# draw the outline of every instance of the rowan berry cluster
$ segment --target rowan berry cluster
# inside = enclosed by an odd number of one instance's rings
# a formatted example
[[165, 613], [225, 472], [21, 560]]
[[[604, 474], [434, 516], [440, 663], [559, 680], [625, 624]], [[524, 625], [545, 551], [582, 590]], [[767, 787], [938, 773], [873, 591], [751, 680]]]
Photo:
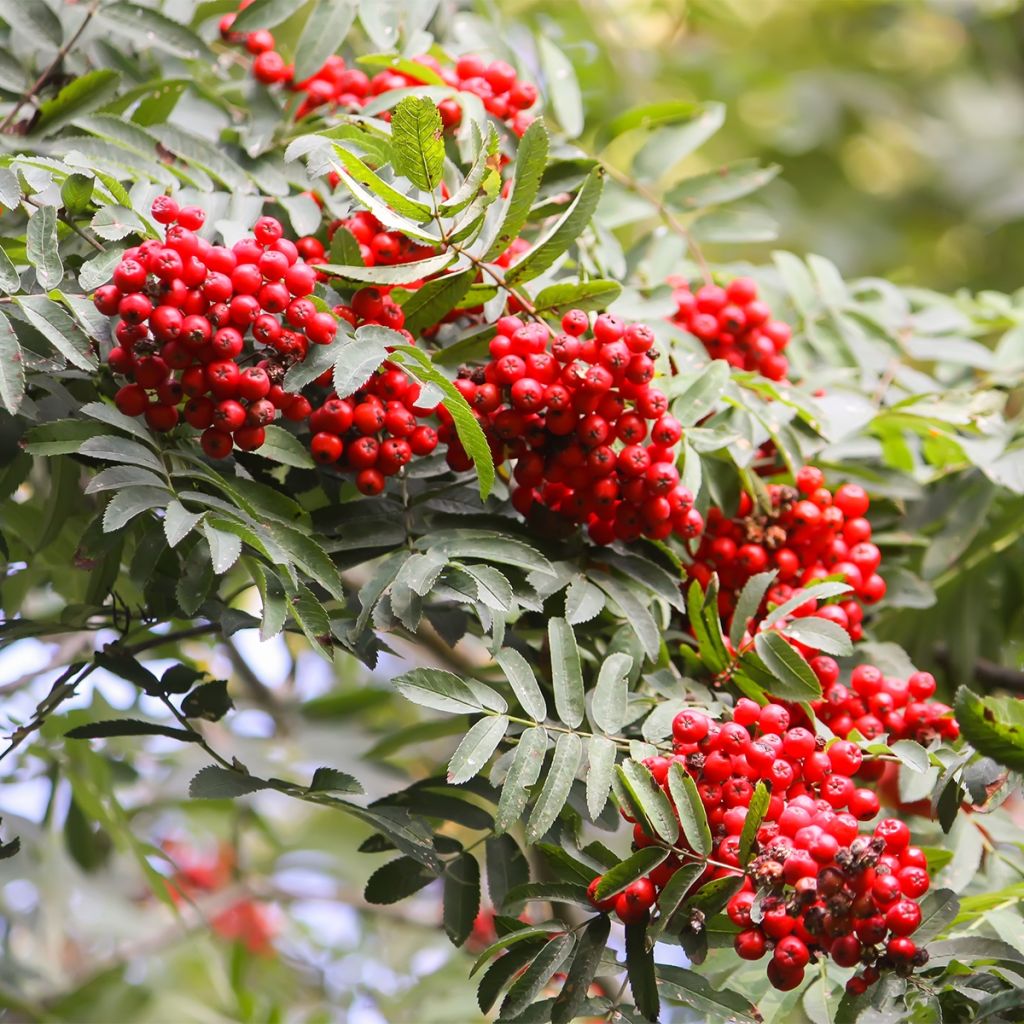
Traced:
[[[365, 266], [389, 266], [419, 261], [437, 254], [437, 249], [414, 242], [399, 232], [387, 230], [369, 211], [358, 211], [349, 217], [331, 222], [327, 228], [328, 239], [332, 240], [338, 229], [342, 227], [351, 233], [360, 247], [360, 255]], [[318, 246], [322, 255], [323, 247], [316, 238], [300, 239], [313, 252]], [[340, 179], [329, 176], [333, 188]], [[413, 286], [405, 284], [406, 289]]]
[[363, 495], [377, 495], [384, 490], [386, 478], [395, 475], [416, 456], [427, 456], [438, 446], [438, 434], [434, 427], [420, 421], [438, 412], [436, 408], [419, 408], [416, 404], [421, 386], [392, 364], [386, 364], [349, 398], [341, 398], [332, 393], [309, 417], [310, 429], [314, 432], [309, 446], [314, 459], [321, 464], [337, 463], [355, 472], [355, 484]]
[[[175, 869], [167, 883], [167, 891], [173, 902], [178, 903], [186, 899], [193, 903], [201, 895], [224, 891], [231, 885], [235, 859], [233, 849], [224, 845], [212, 855], [204, 855], [192, 847], [174, 840], [165, 840], [161, 845], [164, 853]], [[211, 916], [210, 925], [214, 933], [231, 942], [240, 942], [253, 954], [266, 957], [275, 955], [274, 940], [279, 930], [279, 921], [272, 905], [242, 897]]]
[[812, 598], [794, 614], [812, 614], [832, 620], [846, 630], [854, 642], [862, 637], [863, 604], [873, 604], [885, 596], [886, 584], [878, 572], [882, 552], [871, 542], [872, 526], [865, 516], [869, 508], [868, 494], [857, 484], [841, 484], [834, 493], [824, 486], [824, 475], [817, 467], [807, 466], [798, 471], [794, 487], [770, 484], [767, 488], [772, 507], [770, 513], [755, 507], [749, 495], [742, 493], [737, 516], [729, 518], [718, 508], [709, 509], [707, 528], [694, 560], [688, 567], [688, 574], [705, 586], [715, 572], [720, 580], [719, 607], [726, 621], [732, 616], [737, 597], [751, 576], [775, 569], [778, 579], [766, 594], [763, 607], [783, 604], [811, 582], [836, 576], [854, 589], [852, 595], [838, 603], [819, 607]]
[[693, 291], [685, 278], [671, 277], [667, 281], [672, 287], [676, 311], [670, 320], [700, 339], [711, 358], [724, 360], [736, 368], [756, 372], [771, 380], [778, 381], [785, 379], [789, 368], [788, 360], [783, 354], [791, 338], [791, 329], [786, 323], [772, 319], [770, 307], [759, 299], [756, 282], [748, 278], [736, 278], [725, 287], [707, 283]]
[[[562, 333], [554, 337], [543, 323], [525, 323], [517, 316], [502, 317], [490, 345], [490, 360], [481, 368], [461, 370], [456, 385], [483, 422], [497, 464], [514, 459], [512, 505], [525, 516], [537, 503], [586, 528], [595, 543], [606, 544], [615, 539], [665, 538], [675, 531], [692, 538], [704, 527], [689, 491], [681, 485], [674, 450], [683, 433], [679, 422], [668, 413], [668, 399], [651, 385], [655, 372], [652, 331], [645, 324], [627, 324], [613, 314], [599, 314], [592, 326], [586, 312], [573, 309], [562, 318]], [[449, 461], [453, 468], [464, 468], [464, 455], [454, 440], [449, 447]]]
[[114, 373], [132, 380], [115, 394], [116, 406], [127, 415], [142, 416], [155, 431], [170, 431], [181, 419], [203, 431], [201, 446], [211, 458], [225, 458], [235, 446], [245, 451], [257, 450], [265, 441], [265, 427], [281, 414], [298, 422], [310, 413], [307, 400], [280, 387], [287, 367], [305, 358], [310, 344], [329, 344], [335, 336], [338, 324], [332, 314], [319, 311], [311, 298], [317, 271], [300, 258], [296, 245], [283, 237], [282, 224], [271, 216], [257, 219], [252, 233], [229, 248], [212, 245], [196, 234], [206, 216], [198, 207], [181, 207], [169, 196], [159, 196], [152, 205], [153, 219], [167, 226], [163, 240], [150, 240], [126, 250], [113, 272], [112, 283], [96, 290], [94, 304], [104, 315], [120, 317], [108, 363]]
[[[743, 697], [736, 703], [731, 721], [718, 723], [696, 709], [679, 712], [673, 723], [673, 755], [648, 758], [644, 762], [656, 782], [670, 792], [669, 772], [678, 763], [693, 778], [712, 833], [713, 847], [694, 889], [715, 878], [743, 876], [742, 888], [730, 899], [726, 912], [741, 929], [734, 946], [743, 959], [758, 960], [773, 947], [767, 975], [776, 988], [787, 990], [799, 985], [808, 962], [827, 955], [843, 967], [866, 964], [865, 978], [873, 981], [884, 966], [907, 972], [926, 958], [908, 937], [920, 923], [921, 913], [916, 901], [930, 886], [927, 866], [921, 851], [909, 846], [910, 834], [905, 823], [886, 818], [868, 835], [861, 835], [859, 823], [874, 818], [881, 808], [876, 793], [853, 782], [864, 760], [860, 747], [840, 739], [828, 745], [807, 728], [794, 724], [789, 709], [777, 703], [762, 707]], [[691, 849], [681, 828], [672, 853], [654, 870], [609, 899], [596, 900], [597, 878], [591, 883], [590, 898], [601, 911], [614, 911], [624, 923], [641, 923], [656, 906], [659, 893], [685, 861], [705, 859]], [[771, 796], [753, 839], [753, 857], [745, 868], [740, 865], [740, 843], [757, 782], [764, 781]], [[635, 823], [633, 844], [640, 849], [660, 842]]]
[[[266, 85], [284, 84], [292, 91], [304, 94], [295, 116], [299, 120], [316, 110], [328, 105], [352, 110], [361, 108], [376, 97], [398, 89], [442, 83], [458, 91], [479, 97], [488, 113], [506, 123], [520, 137], [534, 118], [527, 112], [537, 103], [538, 91], [530, 82], [520, 80], [514, 67], [503, 61], [488, 62], [477, 55], [463, 55], [451, 66], [442, 65], [434, 56], [427, 54], [416, 56], [407, 64], [378, 72], [371, 77], [359, 68], [349, 67], [341, 55], [331, 55], [319, 70], [305, 80], [295, 82], [294, 69], [275, 48], [277, 44], [272, 33], [264, 28], [246, 33], [234, 32], [233, 25], [238, 13], [228, 13], [219, 22], [220, 36], [227, 42], [243, 45], [254, 56], [252, 76]], [[454, 97], [438, 102], [438, 109], [445, 127], [455, 128], [462, 122], [462, 107]], [[418, 73], [410, 64], [422, 66], [424, 72]], [[243, 10], [250, 5], [244, 0], [238, 10]]]
[[816, 716], [836, 735], [845, 738], [855, 729], [868, 740], [887, 733], [889, 743], [901, 739], [910, 739], [926, 744], [937, 738], [952, 742], [959, 736], [959, 727], [949, 706], [930, 699], [936, 691], [936, 680], [929, 672], [914, 672], [906, 679], [885, 676], [877, 667], [866, 664], [855, 667], [851, 673], [849, 687], [839, 682], [839, 667], [831, 657], [820, 656], [810, 661], [823, 689], [823, 698], [811, 704]]

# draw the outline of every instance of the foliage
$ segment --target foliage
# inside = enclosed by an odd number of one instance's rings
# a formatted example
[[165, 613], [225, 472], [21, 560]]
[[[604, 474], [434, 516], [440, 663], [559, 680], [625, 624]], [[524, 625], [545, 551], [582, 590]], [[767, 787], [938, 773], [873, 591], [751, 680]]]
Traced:
[[[366, 947], [407, 963], [440, 932], [472, 953], [377, 1001], [386, 1019], [472, 1019], [480, 1013], [506, 1020], [667, 1019], [677, 1005], [705, 1020], [1018, 1020], [1024, 949], [1017, 906], [1024, 863], [1015, 830], [1024, 742], [1016, 699], [977, 691], [1019, 688], [1024, 502], [1024, 312], [1017, 294], [948, 295], [875, 277], [845, 280], [830, 259], [775, 250], [764, 263], [738, 262], [774, 233], [756, 197], [785, 167], [745, 156], [711, 167], [700, 154], [724, 123], [720, 104], [659, 99], [591, 121], [594, 91], [550, 33], [511, 34], [432, 2], [255, 0], [230, 30], [270, 29], [301, 80], [337, 50], [369, 71], [425, 75], [412, 56], [464, 52], [475, 33], [541, 86], [543, 115], [529, 125], [500, 116], [435, 74], [353, 105], [303, 110], [292, 90], [254, 80], [244, 48], [217, 31], [233, 2], [43, 3], [24, 11], [0, 2], [8, 33], [0, 74], [7, 107], [0, 160], [0, 551], [5, 563], [1, 639], [12, 776], [47, 792], [43, 824], [5, 815], [2, 878], [33, 883], [0, 996], [16, 1019], [162, 1019], [212, 1000], [237, 1019], [326, 1019], [354, 990], [274, 958], [269, 901], [293, 906], [289, 956], [317, 964], [320, 923], [288, 872], [316, 871], [340, 904], [361, 907]], [[824, 650], [902, 678], [935, 669], [964, 737], [848, 737], [881, 767], [900, 765], [886, 800], [909, 817], [938, 884], [921, 903], [932, 959], [912, 977], [889, 976], [863, 996], [842, 993], [851, 971], [826, 961], [793, 993], [772, 992], [761, 967], [736, 960], [727, 905], [735, 879], [705, 879], [713, 832], [693, 779], [677, 766], [662, 789], [643, 761], [671, 749], [673, 718], [686, 707], [729, 718], [741, 697], [805, 706], [824, 697], [810, 657]], [[497, 319], [509, 309], [553, 326], [573, 307], [645, 320], [655, 332], [659, 381], [684, 432], [678, 469], [701, 514], [772, 509], [768, 484], [811, 464], [868, 489], [889, 592], [866, 617], [863, 643], [824, 620], [794, 617], [809, 595], [764, 604], [773, 579], [754, 576], [728, 608], [715, 579], [685, 583], [700, 543], [680, 535], [597, 546], [552, 512], [518, 516], [499, 444], [453, 382], [461, 365], [486, 362]], [[362, 497], [344, 470], [314, 464], [303, 428], [280, 419], [259, 449], [212, 461], [187, 424], [161, 433], [116, 408], [111, 326], [90, 301], [129, 247], [162, 236], [151, 203], [161, 194], [208, 211], [204, 237], [234, 245], [265, 212], [327, 244], [313, 303], [325, 314], [368, 284], [391, 290], [415, 345], [376, 325], [347, 328], [288, 369], [287, 388], [312, 390], [325, 373], [344, 397], [389, 363], [414, 377], [449, 419], [467, 466], [437, 454], [412, 463], [377, 497]], [[672, 277], [726, 282], [743, 272], [794, 330], [789, 381], [730, 366], [675, 323]], [[47, 914], [59, 910], [71, 872], [85, 872], [96, 917], [125, 946], [86, 970], [49, 956]], [[595, 876], [602, 901], [688, 850], [651, 923], [611, 924], [586, 893]], [[158, 950], [203, 925], [235, 943], [229, 959], [183, 948], [143, 987], [128, 981], [135, 941]], [[343, 223], [361, 210], [424, 251], [407, 263], [369, 261]], [[216, 837], [232, 850], [210, 866], [181, 853], [190, 832]], [[747, 866], [770, 793], [760, 783], [738, 845]], [[115, 893], [145, 883], [146, 937]], [[619, 809], [662, 842], [631, 850]], [[813, 592], [833, 608], [849, 587], [826, 579]], [[102, 936], [94, 922], [67, 938], [86, 947]], [[7, 886], [4, 913], [14, 916], [20, 890]]]

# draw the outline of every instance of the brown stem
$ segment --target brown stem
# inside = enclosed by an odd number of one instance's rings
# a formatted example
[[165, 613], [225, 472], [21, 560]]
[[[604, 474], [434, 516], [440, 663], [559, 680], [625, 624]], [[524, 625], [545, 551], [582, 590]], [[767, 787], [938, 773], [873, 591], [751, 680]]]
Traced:
[[35, 98], [81, 36], [100, 6], [100, 0], [93, 0], [76, 32], [61, 46], [52, 62], [41, 74], [27, 92], [22, 95], [0, 124], [0, 134], [8, 132], [17, 114], [26, 103]]
[[659, 215], [666, 225], [682, 237], [693, 256], [701, 271], [705, 284], [712, 284], [713, 280], [710, 268], [700, 247], [693, 238], [691, 231], [653, 190], [627, 173], [621, 171], [608, 163], [601, 161], [603, 167], [611, 178], [651, 203], [656, 209]]
[[[77, 235], [99, 252], [105, 252], [106, 250], [102, 243], [77, 226], [65, 210], [58, 210], [57, 214], [57, 218], [68, 227]], [[45, 205], [39, 203], [31, 197], [27, 196], [23, 197], [24, 202], [38, 209]]]

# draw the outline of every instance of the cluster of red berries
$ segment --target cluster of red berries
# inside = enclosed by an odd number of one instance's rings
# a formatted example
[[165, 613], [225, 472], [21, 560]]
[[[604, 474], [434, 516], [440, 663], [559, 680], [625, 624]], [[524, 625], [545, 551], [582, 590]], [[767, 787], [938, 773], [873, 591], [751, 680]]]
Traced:
[[[592, 540], [601, 544], [641, 537], [665, 538], [673, 532], [695, 537], [704, 526], [689, 491], [681, 485], [674, 450], [683, 433], [679, 422], [668, 413], [668, 399], [651, 385], [655, 372], [652, 331], [645, 324], [627, 324], [613, 314], [600, 314], [592, 325], [584, 310], [571, 310], [562, 319], [563, 333], [554, 337], [544, 323], [525, 323], [517, 316], [502, 317], [490, 345], [490, 360], [482, 367], [461, 369], [456, 385], [483, 422], [497, 464], [514, 458], [512, 505], [525, 516], [537, 503], [578, 524], [586, 524]], [[449, 464], [458, 469], [466, 460], [455, 441], [449, 445]]]
[[959, 726], [949, 706], [930, 699], [936, 691], [936, 680], [930, 672], [914, 672], [906, 680], [886, 676], [875, 666], [865, 664], [855, 667], [851, 673], [849, 687], [839, 682], [839, 667], [831, 657], [820, 656], [810, 661], [823, 689], [823, 698], [811, 704], [817, 718], [836, 735], [845, 738], [855, 729], [868, 740], [887, 733], [889, 743], [901, 739], [911, 739], [926, 745], [937, 738], [953, 742], [959, 735]]
[[416, 402], [421, 390], [420, 385], [392, 364], [386, 364], [349, 398], [343, 399], [332, 393], [309, 417], [310, 429], [314, 432], [309, 446], [314, 459], [321, 464], [341, 463], [343, 467], [355, 471], [355, 484], [363, 495], [378, 495], [384, 490], [386, 478], [395, 475], [416, 456], [427, 456], [438, 446], [438, 434], [433, 426], [420, 422], [423, 418], [434, 415], [438, 408], [418, 408]]
[[811, 465], [798, 470], [794, 487], [771, 484], [766, 488], [773, 504], [770, 513], [754, 506], [749, 494], [741, 493], [738, 514], [730, 519], [718, 508], [709, 509], [706, 533], [687, 572], [704, 586], [716, 572], [721, 585], [719, 597], [720, 611], [728, 621], [739, 593], [752, 576], [768, 570], [777, 570], [777, 580], [767, 593], [763, 607], [782, 604], [812, 582], [834, 576], [854, 588], [848, 600], [819, 607], [811, 598], [796, 614], [812, 614], [832, 620], [846, 630], [854, 642], [862, 637], [863, 604], [873, 604], [885, 596], [886, 584], [878, 572], [882, 552], [871, 542], [872, 526], [865, 517], [870, 503], [864, 488], [854, 484], [841, 484], [833, 493], [824, 486], [824, 473]]
[[[644, 760], [656, 783], [669, 790], [669, 771], [676, 762], [693, 778], [713, 836], [713, 849], [694, 889], [713, 879], [743, 875], [742, 887], [730, 900], [727, 913], [741, 928], [734, 945], [743, 959], [759, 960], [771, 945], [775, 948], [767, 973], [774, 987], [788, 991], [801, 983], [805, 966], [815, 957], [829, 956], [843, 967], [866, 963], [870, 979], [887, 965], [903, 971], [923, 962], [923, 956], [908, 938], [922, 920], [916, 901], [931, 885], [922, 851], [909, 846], [910, 834], [906, 824], [889, 818], [878, 823], [872, 835], [861, 835], [859, 823], [876, 817], [881, 806], [873, 790], [858, 787], [853, 779], [864, 763], [860, 747], [840, 739], [829, 746], [806, 727], [794, 724], [789, 709], [777, 703], [762, 707], [743, 697], [736, 703], [731, 722], [718, 723], [696, 709], [679, 712], [673, 723], [673, 754]], [[687, 859], [704, 859], [690, 849], [681, 829], [672, 853], [650, 873], [608, 900], [596, 901], [597, 878], [591, 884], [590, 897], [601, 911], [614, 911], [625, 924], [642, 922], [657, 904], [658, 894]], [[771, 796], [756, 833], [753, 858], [744, 870], [739, 863], [740, 841], [757, 782], [764, 780]], [[660, 843], [638, 823], [634, 825], [634, 846], [640, 848]]]
[[[503, 61], [488, 62], [476, 55], [463, 55], [450, 67], [444, 66], [431, 54], [415, 56], [411, 61], [425, 70], [421, 75], [405, 66], [380, 71], [371, 77], [360, 69], [348, 66], [340, 55], [331, 55], [316, 73], [303, 81], [295, 82], [293, 69], [277, 51], [274, 35], [266, 28], [243, 34], [232, 30], [237, 14], [228, 13], [219, 22], [220, 35], [225, 41], [243, 45], [254, 56], [252, 75], [267, 86], [282, 83], [295, 92], [305, 94], [295, 116], [297, 121], [325, 105], [353, 110], [361, 108], [374, 98], [397, 89], [437, 84], [438, 80], [456, 90], [477, 96], [491, 115], [505, 122], [520, 137], [534, 118], [527, 112], [537, 103], [538, 91], [531, 83], [520, 80], [514, 67]], [[462, 109], [457, 99], [449, 98], [438, 102], [438, 109], [445, 127], [454, 128], [462, 122]], [[252, 0], [243, 0], [239, 9], [244, 10]]]
[[[235, 861], [233, 849], [223, 845], [211, 856], [204, 855], [189, 845], [173, 840], [164, 840], [161, 848], [175, 868], [173, 874], [167, 881], [167, 890], [173, 902], [178, 903], [185, 899], [193, 901], [202, 894], [223, 891], [231, 885]], [[242, 943], [251, 954], [267, 957], [275, 955], [274, 940], [279, 930], [278, 916], [273, 906], [247, 897], [242, 897], [210, 917], [210, 925], [214, 932], [228, 941]]]
[[202, 432], [202, 448], [212, 458], [226, 458], [234, 446], [247, 451], [257, 450], [265, 441], [265, 428], [281, 412], [288, 420], [303, 421], [311, 410], [306, 398], [286, 392], [280, 385], [289, 366], [304, 359], [311, 344], [330, 344], [338, 330], [335, 316], [319, 310], [310, 298], [318, 273], [300, 257], [296, 245], [283, 237], [282, 224], [271, 216], [258, 218], [251, 234], [229, 248], [212, 245], [196, 234], [206, 216], [199, 207], [180, 207], [170, 196], [159, 196], [152, 205], [153, 219], [167, 226], [164, 241], [152, 240], [126, 250], [112, 275], [112, 283], [98, 289], [93, 299], [99, 312], [120, 318], [115, 329], [116, 342], [106, 360], [114, 373], [132, 379], [115, 396], [116, 405], [125, 415], [144, 416], [151, 429], [168, 432], [182, 419]]
[[790, 365], [783, 353], [790, 340], [792, 331], [786, 323], [772, 319], [770, 307], [759, 299], [756, 282], [748, 278], [736, 278], [725, 287], [707, 283], [693, 291], [684, 278], [672, 277], [667, 280], [673, 288], [673, 299], [677, 308], [671, 320], [699, 339], [712, 358], [724, 360], [736, 368], [756, 372], [771, 380], [780, 381], [786, 377]]

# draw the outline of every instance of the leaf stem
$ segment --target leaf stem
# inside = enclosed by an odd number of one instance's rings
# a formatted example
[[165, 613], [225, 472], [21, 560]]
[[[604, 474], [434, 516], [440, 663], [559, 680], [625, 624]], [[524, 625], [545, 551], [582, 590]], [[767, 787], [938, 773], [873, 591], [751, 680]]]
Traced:
[[0, 134], [8, 133], [17, 114], [25, 104], [36, 97], [38, 93], [46, 84], [54, 72], [77, 42], [100, 7], [100, 0], [92, 0], [83, 20], [73, 35], [63, 44], [50, 64], [40, 75], [27, 92], [23, 93], [0, 124]]

